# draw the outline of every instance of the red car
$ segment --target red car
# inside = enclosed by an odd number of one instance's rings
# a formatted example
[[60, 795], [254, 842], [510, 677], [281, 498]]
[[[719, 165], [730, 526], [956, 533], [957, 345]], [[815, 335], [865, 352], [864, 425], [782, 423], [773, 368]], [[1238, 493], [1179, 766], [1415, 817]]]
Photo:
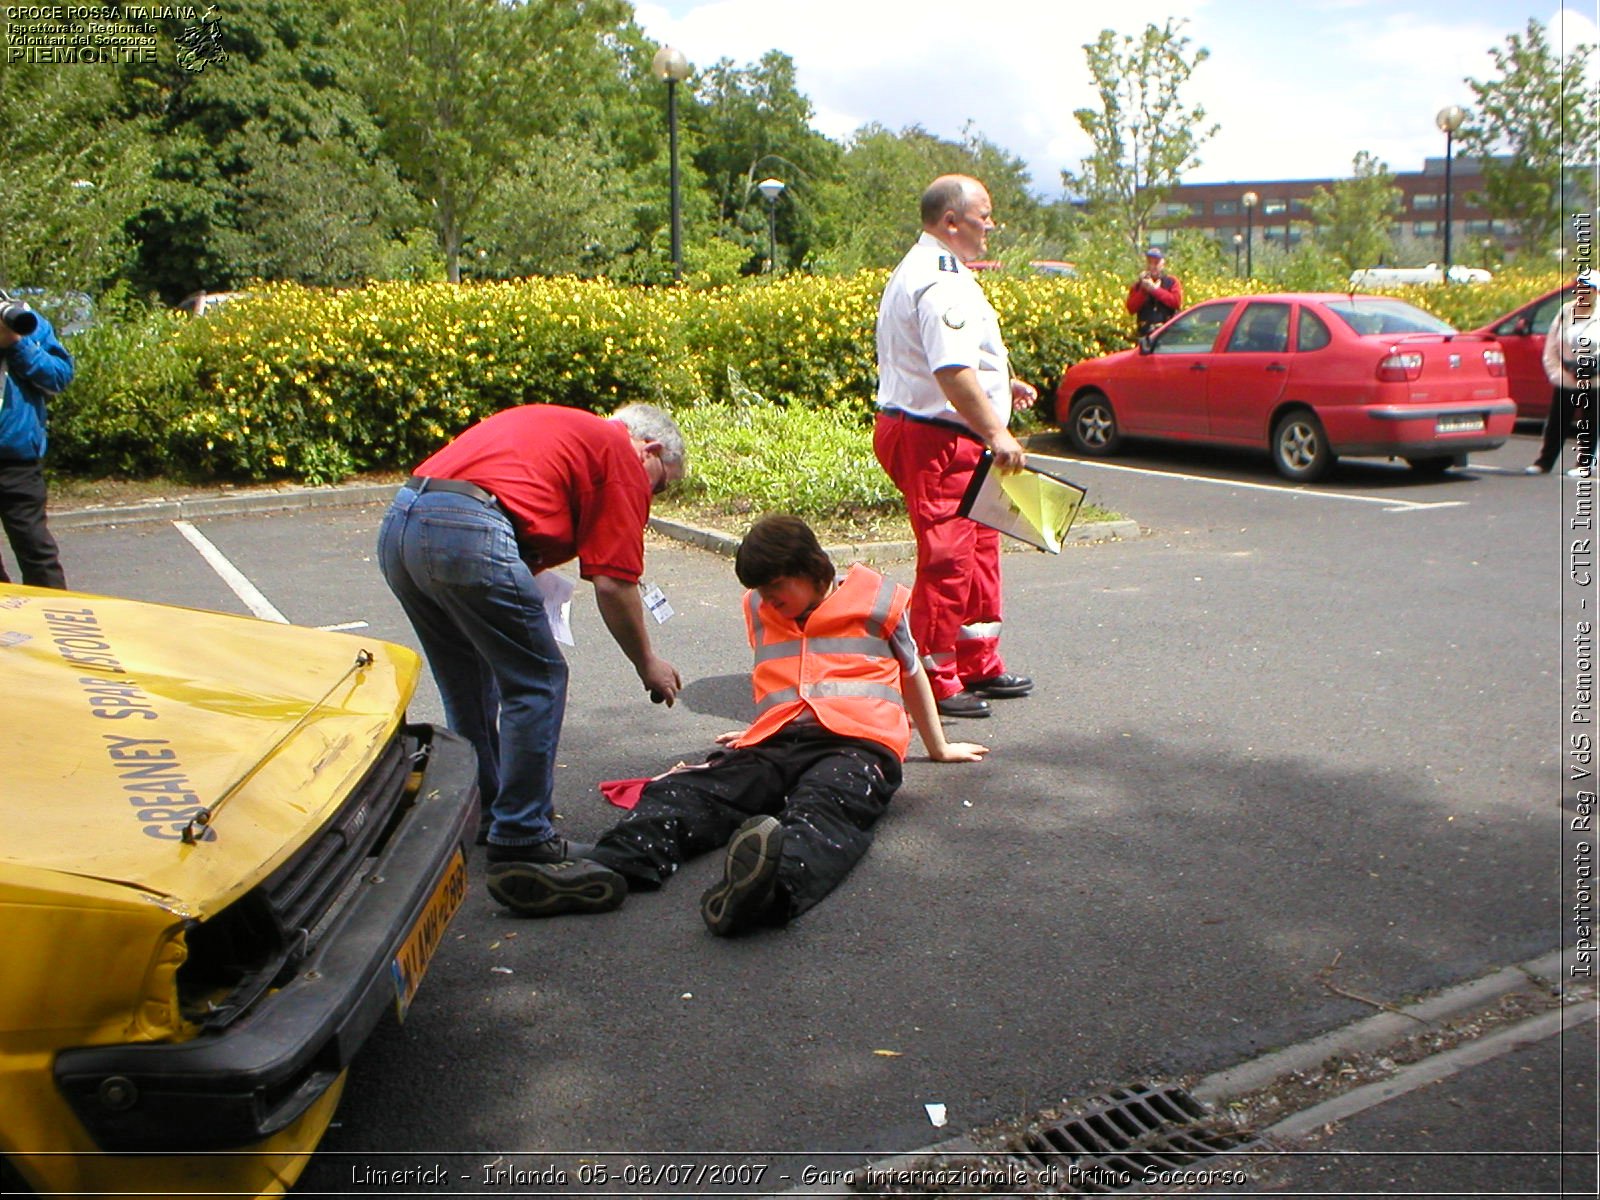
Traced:
[[1569, 284], [1551, 291], [1482, 327], [1474, 332], [1493, 336], [1499, 343], [1505, 356], [1510, 397], [1516, 402], [1518, 420], [1543, 420], [1548, 412], [1553, 389], [1543, 368], [1542, 358], [1545, 336], [1562, 305], [1573, 297], [1574, 286]]
[[1460, 332], [1421, 310], [1394, 298], [1309, 292], [1216, 299], [1187, 309], [1131, 349], [1074, 365], [1065, 374], [1057, 391], [1055, 417], [1076, 450], [1083, 455], [1111, 455], [1126, 438], [1140, 437], [1268, 449], [1280, 475], [1304, 483], [1323, 477], [1340, 455], [1402, 456], [1418, 472], [1434, 474], [1464, 463], [1467, 452], [1498, 448], [1511, 434], [1517, 406], [1508, 398], [1504, 352], [1491, 336]]

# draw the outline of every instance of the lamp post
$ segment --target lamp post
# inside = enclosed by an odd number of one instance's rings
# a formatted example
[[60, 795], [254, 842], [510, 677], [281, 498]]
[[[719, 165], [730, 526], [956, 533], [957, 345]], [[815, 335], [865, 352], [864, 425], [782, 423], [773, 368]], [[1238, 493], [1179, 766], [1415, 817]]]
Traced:
[[1453, 155], [1453, 137], [1466, 118], [1466, 112], [1459, 106], [1452, 105], [1440, 110], [1436, 115], [1436, 126], [1446, 134], [1447, 142], [1445, 166], [1444, 221], [1443, 250], [1444, 283], [1450, 283], [1451, 252], [1452, 159]]
[[783, 181], [773, 178], [768, 178], [757, 184], [757, 189], [767, 201], [769, 212], [769, 249], [768, 272], [776, 272], [776, 224], [775, 219], [776, 201], [784, 191], [786, 186]]
[[668, 99], [671, 247], [674, 282], [681, 282], [682, 273], [681, 221], [676, 93], [677, 84], [686, 79], [690, 73], [690, 64], [681, 52], [669, 46], [662, 46], [652, 59], [652, 73], [667, 84]]
[[1237, 276], [1240, 272], [1240, 256], [1244, 239], [1242, 234], [1235, 233], [1232, 238], [1232, 242], [1234, 251], [1235, 267], [1235, 275]]
[[1246, 191], [1241, 198], [1241, 202], [1245, 209], [1247, 224], [1245, 239], [1246, 273], [1247, 278], [1253, 277], [1253, 211], [1259, 200], [1258, 194], [1253, 191]]

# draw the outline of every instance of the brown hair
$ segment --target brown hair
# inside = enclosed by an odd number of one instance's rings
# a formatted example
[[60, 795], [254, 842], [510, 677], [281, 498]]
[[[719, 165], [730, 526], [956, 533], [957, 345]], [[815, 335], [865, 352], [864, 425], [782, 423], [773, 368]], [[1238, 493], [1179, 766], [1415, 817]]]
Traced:
[[797, 517], [780, 514], [763, 517], [750, 527], [739, 546], [735, 558], [735, 574], [745, 588], [756, 589], [771, 583], [781, 577], [808, 578], [824, 589], [831, 584], [836, 574], [835, 567], [808, 525]]

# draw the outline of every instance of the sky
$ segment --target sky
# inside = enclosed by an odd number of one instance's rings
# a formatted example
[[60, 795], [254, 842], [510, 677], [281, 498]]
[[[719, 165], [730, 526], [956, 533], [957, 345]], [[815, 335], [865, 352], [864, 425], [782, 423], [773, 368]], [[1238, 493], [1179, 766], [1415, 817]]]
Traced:
[[1434, 124], [1437, 111], [1454, 103], [1470, 109], [1472, 94], [1464, 81], [1498, 76], [1489, 52], [1537, 18], [1556, 45], [1600, 42], [1595, 0], [1513, 0], [1299, 0], [1293, 7], [1279, 0], [1128, 0], [1106, 5], [1081, 0], [636, 0], [636, 21], [653, 40], [679, 48], [697, 68], [727, 57], [744, 67], [774, 48], [793, 58], [799, 88], [813, 104], [817, 129], [840, 142], [869, 121], [897, 130], [916, 124], [941, 137], [958, 140], [967, 124], [1027, 164], [1037, 194], [1059, 196], [1061, 168], [1077, 168], [1090, 148], [1072, 113], [1096, 102], [1082, 48], [1105, 27], [1136, 36], [1148, 24], [1183, 17], [1192, 45], [1210, 51], [1181, 94], [1221, 127], [1183, 179], [1190, 183], [1261, 179], [1336, 179], [1348, 177], [1358, 151], [1373, 153], [1393, 171], [1420, 171], [1426, 157], [1443, 157], [1446, 139]]

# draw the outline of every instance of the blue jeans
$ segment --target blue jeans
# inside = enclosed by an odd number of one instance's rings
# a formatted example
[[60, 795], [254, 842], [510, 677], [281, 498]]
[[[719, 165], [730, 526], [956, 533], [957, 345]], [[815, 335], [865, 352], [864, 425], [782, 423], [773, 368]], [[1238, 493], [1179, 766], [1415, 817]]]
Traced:
[[489, 842], [501, 845], [530, 845], [553, 837], [553, 769], [566, 702], [568, 667], [551, 630], [532, 572], [519, 556], [511, 521], [498, 506], [451, 493], [429, 491], [423, 495], [402, 486], [383, 519], [377, 540], [381, 571], [415, 629], [438, 684], [448, 725], [469, 740], [478, 752], [480, 797], [491, 816]]

